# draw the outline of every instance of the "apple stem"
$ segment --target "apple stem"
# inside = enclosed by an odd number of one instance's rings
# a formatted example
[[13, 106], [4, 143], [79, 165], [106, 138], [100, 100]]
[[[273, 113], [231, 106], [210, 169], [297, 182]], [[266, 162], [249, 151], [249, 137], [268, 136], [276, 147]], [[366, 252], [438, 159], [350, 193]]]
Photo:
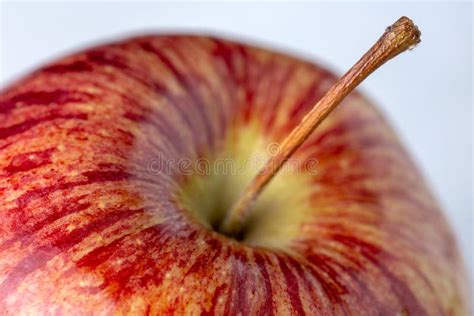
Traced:
[[421, 34], [416, 25], [408, 17], [401, 17], [391, 26], [387, 28], [385, 32], [380, 38], [361, 58], [350, 70], [343, 75], [315, 105], [312, 109], [282, 142], [277, 153], [271, 157], [246, 188], [243, 193], [226, 215], [220, 227], [221, 232], [230, 236], [235, 236], [241, 233], [242, 228], [250, 214], [251, 208], [258, 196], [269, 182], [276, 175], [283, 165], [311, 134], [315, 129], [337, 105], [366, 78], [374, 71], [386, 62], [394, 57], [419, 43]]

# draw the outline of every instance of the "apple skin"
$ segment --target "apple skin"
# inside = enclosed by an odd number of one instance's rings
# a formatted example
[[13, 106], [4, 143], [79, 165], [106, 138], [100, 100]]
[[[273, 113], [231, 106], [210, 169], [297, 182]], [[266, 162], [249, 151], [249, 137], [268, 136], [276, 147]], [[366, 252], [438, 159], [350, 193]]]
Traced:
[[[190, 208], [202, 198], [216, 199], [220, 191], [203, 192], [189, 205], [181, 201], [180, 189], [203, 176], [187, 176], [173, 169], [168, 173], [150, 173], [149, 162], [157, 157], [170, 159], [210, 157], [239, 137], [245, 150], [257, 138], [263, 145], [281, 141], [337, 78], [322, 67], [287, 55], [213, 37], [175, 35], [137, 37], [73, 54], [37, 71], [3, 90], [0, 96], [0, 315], [11, 315], [174, 314], [215, 315], [467, 315], [470, 310], [467, 277], [453, 234], [423, 178], [388, 124], [367, 99], [355, 91], [329, 117], [294, 156], [302, 162], [314, 157], [318, 162], [318, 172], [309, 175], [303, 171], [275, 181], [275, 195], [267, 197], [268, 207], [253, 227], [256, 235], [240, 242], [215, 232], [196, 219]], [[221, 189], [238, 194], [245, 181]], [[251, 125], [257, 130], [252, 137], [240, 137]], [[289, 197], [279, 200], [280, 192], [287, 192]]]

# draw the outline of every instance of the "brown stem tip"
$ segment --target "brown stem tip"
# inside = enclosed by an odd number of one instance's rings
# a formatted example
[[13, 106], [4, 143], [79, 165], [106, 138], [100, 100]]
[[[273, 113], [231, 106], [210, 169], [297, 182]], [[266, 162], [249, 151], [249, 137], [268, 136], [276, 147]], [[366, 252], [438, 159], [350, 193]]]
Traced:
[[385, 33], [382, 37], [388, 41], [387, 45], [394, 45], [394, 49], [393, 54], [388, 58], [390, 59], [403, 52], [408, 49], [411, 49], [419, 43], [421, 42], [421, 33], [418, 28], [413, 22], [412, 20], [407, 17], [403, 16], [396, 21], [392, 26], [387, 27]]
[[338, 104], [368, 76], [387, 61], [419, 43], [421, 34], [416, 26], [408, 17], [400, 17], [393, 25], [389, 26], [380, 38], [362, 57], [358, 62], [331, 87], [324, 97], [320, 99], [312, 109], [284, 140], [276, 154], [270, 158], [266, 164], [246, 188], [240, 198], [227, 214], [220, 228], [221, 232], [233, 236], [238, 235], [249, 215], [251, 208], [259, 194], [292, 155], [311, 134], [314, 130]]

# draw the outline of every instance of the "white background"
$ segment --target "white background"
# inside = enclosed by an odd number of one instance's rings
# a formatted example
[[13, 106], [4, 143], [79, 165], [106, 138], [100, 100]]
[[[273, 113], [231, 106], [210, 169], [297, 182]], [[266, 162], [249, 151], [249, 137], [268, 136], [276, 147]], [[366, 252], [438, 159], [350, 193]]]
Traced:
[[307, 3], [284, 2], [244, 3], [190, 3], [84, 2], [16, 3], [11, 1], [1, 3], [0, 24], [0, 84], [5, 84], [45, 62], [61, 55], [101, 41], [143, 32], [187, 31], [213, 33], [242, 39], [298, 54], [323, 63], [339, 73], [349, 68], [385, 29], [401, 15], [407, 15], [415, 21], [422, 31], [422, 43], [415, 49], [390, 62], [362, 84], [362, 89], [378, 103], [397, 129], [427, 177], [456, 231], [472, 273], [473, 261], [473, 237], [472, 144], [473, 129], [472, 102], [472, 3], [427, 2], [414, 4], [409, 2], [391, 3]]

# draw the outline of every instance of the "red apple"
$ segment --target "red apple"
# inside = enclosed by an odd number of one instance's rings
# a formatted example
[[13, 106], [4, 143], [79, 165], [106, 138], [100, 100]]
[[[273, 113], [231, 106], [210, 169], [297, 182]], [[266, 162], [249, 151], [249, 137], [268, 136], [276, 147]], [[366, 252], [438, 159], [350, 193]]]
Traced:
[[467, 279], [453, 234], [423, 178], [390, 126], [369, 100], [355, 91], [336, 109], [292, 157], [296, 170], [282, 170], [263, 192], [239, 236], [224, 236], [218, 228], [228, 210], [259, 169], [249, 163], [252, 157], [267, 157], [274, 143], [279, 143], [337, 80], [331, 72], [317, 65], [284, 54], [213, 37], [176, 35], [137, 37], [76, 53], [39, 70], [1, 92], [0, 99], [0, 315], [90, 315], [94, 314], [285, 315], [466, 315], [469, 310]]

